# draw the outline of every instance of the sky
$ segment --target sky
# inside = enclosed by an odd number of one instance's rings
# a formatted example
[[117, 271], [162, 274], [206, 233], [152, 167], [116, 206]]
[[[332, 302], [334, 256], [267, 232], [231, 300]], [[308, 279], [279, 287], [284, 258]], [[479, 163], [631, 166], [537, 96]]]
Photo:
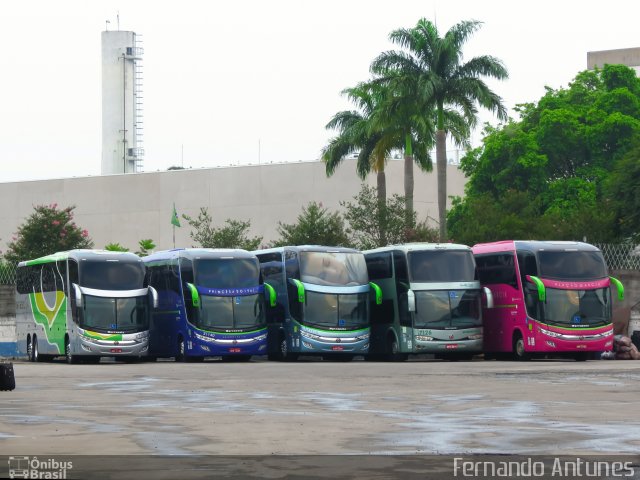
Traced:
[[[164, 170], [173, 165], [196, 168], [315, 160], [334, 133], [324, 127], [335, 113], [352, 107], [339, 92], [370, 78], [369, 64], [382, 51], [397, 49], [388, 39], [391, 30], [413, 27], [423, 17], [436, 22], [441, 35], [460, 20], [478, 20], [484, 23], [464, 47], [465, 60], [487, 54], [500, 58], [509, 72], [509, 80], [488, 82], [512, 113], [516, 104], [539, 100], [547, 87], [564, 88], [586, 65], [588, 51], [640, 47], [637, 27], [640, 3], [628, 0], [591, 1], [437, 0], [239, 0], [121, 1], [23, 0], [2, 3], [0, 37], [3, 67], [0, 77], [0, 182], [100, 175], [101, 155], [101, 33], [105, 28], [127, 30], [142, 34], [144, 53], [144, 171]], [[481, 122], [498, 123], [489, 113], [481, 115]], [[478, 130], [471, 139], [475, 147], [480, 143], [482, 134]]]

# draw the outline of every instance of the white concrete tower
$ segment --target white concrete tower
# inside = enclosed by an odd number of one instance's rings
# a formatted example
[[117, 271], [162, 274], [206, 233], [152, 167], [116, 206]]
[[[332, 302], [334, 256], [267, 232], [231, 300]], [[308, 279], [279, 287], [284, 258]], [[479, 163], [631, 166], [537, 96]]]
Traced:
[[142, 159], [144, 154], [142, 132], [142, 67], [141, 63], [143, 51], [139, 34], [129, 31], [102, 31], [102, 158], [101, 171], [102, 175], [137, 172], [141, 170]]

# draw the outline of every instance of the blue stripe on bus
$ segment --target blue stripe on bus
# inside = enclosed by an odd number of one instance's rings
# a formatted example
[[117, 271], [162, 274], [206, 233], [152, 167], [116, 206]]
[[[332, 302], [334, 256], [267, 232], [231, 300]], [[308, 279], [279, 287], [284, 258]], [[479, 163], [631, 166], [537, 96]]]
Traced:
[[0, 356], [9, 357], [17, 356], [17, 349], [16, 342], [0, 342]]

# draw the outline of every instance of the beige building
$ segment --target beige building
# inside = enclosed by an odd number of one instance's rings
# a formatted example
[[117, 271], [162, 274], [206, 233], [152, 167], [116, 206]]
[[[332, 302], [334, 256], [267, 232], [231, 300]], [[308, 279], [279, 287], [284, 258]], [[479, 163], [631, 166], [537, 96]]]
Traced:
[[587, 52], [587, 68], [591, 70], [597, 67], [601, 68], [606, 64], [620, 64], [635, 68], [637, 73], [640, 73], [640, 48], [636, 47], [637, 48], [631, 48], [599, 51]]
[[[197, 215], [201, 207], [208, 207], [216, 226], [222, 226], [226, 218], [251, 221], [251, 236], [262, 235], [264, 244], [277, 239], [277, 222], [293, 223], [303, 207], [313, 200], [332, 210], [340, 210], [339, 201], [349, 201], [358, 193], [361, 183], [355, 172], [355, 160], [346, 160], [333, 177], [326, 178], [323, 162], [310, 162], [183, 170], [9, 183], [0, 183], [0, 250], [4, 250], [19, 226], [32, 212], [35, 205], [56, 203], [61, 207], [75, 205], [75, 220], [79, 226], [87, 229], [97, 249], [115, 241], [135, 251], [139, 240], [150, 238], [162, 249], [173, 248], [173, 228], [170, 222], [174, 203], [179, 214]], [[438, 216], [436, 172], [423, 173], [415, 169], [414, 204], [420, 220], [427, 219], [433, 225]], [[403, 194], [403, 160], [389, 160], [386, 172], [388, 195]], [[462, 196], [466, 179], [456, 165], [448, 165], [448, 196]], [[193, 246], [188, 224], [181, 219], [182, 227], [175, 229], [176, 247]], [[375, 187], [375, 175], [370, 175], [365, 182]]]

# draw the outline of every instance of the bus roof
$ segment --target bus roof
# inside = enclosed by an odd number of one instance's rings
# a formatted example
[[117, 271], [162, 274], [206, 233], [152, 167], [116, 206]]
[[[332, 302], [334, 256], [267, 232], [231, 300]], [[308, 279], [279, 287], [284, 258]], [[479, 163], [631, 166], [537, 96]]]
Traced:
[[526, 241], [518, 240], [503, 241], [477, 244], [472, 247], [474, 254], [478, 254], [499, 252], [523, 250], [536, 251], [601, 251], [596, 247], [588, 243], [571, 241], [544, 241], [528, 240]]
[[281, 253], [287, 250], [292, 250], [298, 252], [318, 252], [341, 253], [361, 253], [360, 251], [352, 248], [331, 246], [311, 245], [302, 245], [300, 246], [287, 246], [256, 250], [252, 252], [256, 255], [268, 253]]
[[192, 259], [204, 257], [205, 258], [255, 258], [255, 255], [251, 252], [241, 249], [221, 249], [199, 248], [178, 248], [180, 249], [175, 249], [156, 252], [143, 258], [143, 261], [147, 262], [163, 260], [176, 259], [181, 257]]
[[126, 259], [134, 261], [141, 261], [140, 257], [133, 253], [129, 252], [123, 252], [93, 249], [77, 249], [73, 250], [58, 252], [45, 256], [30, 260], [23, 261], [18, 264], [18, 266], [29, 266], [50, 263], [68, 259], [83, 260], [95, 259], [114, 260], [119, 260]]
[[465, 250], [470, 251], [471, 249], [469, 246], [461, 244], [447, 243], [435, 243], [418, 242], [414, 243], [411, 243], [392, 245], [369, 250], [362, 252], [366, 255], [367, 254], [397, 251], [402, 251], [406, 253], [414, 251], [428, 251], [451, 250], [458, 250], [456, 251]]

